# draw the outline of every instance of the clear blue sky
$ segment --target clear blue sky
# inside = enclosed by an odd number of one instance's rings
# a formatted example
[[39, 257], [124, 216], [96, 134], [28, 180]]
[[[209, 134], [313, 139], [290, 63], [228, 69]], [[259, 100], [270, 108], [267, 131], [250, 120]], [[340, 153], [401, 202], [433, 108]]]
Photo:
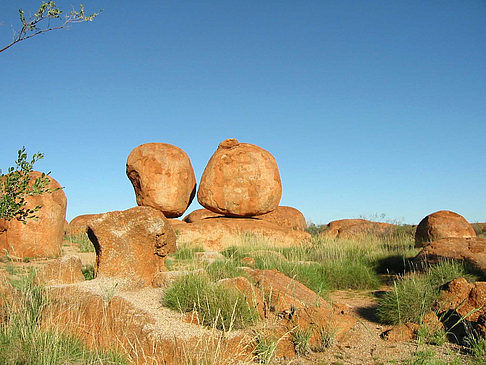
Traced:
[[[326, 223], [332, 220], [385, 213], [388, 218], [415, 224], [428, 213], [443, 209], [454, 210], [473, 222], [486, 220], [486, 0], [453, 1], [360, 1], [263, 1], [259, 0], [181, 1], [120, 1], [97, 0], [84, 2], [88, 11], [105, 10], [93, 23], [74, 25], [70, 30], [53, 32], [23, 42], [0, 54], [0, 122], [2, 131], [0, 165], [4, 170], [14, 162], [17, 150], [24, 144], [30, 153], [41, 151], [47, 156], [37, 166], [40, 171], [47, 171], [64, 186], [68, 201], [67, 220], [82, 214], [128, 209], [136, 204], [133, 189], [125, 174], [126, 158], [132, 149], [145, 142], [162, 142], [177, 145], [189, 154], [198, 180], [219, 142], [229, 137], [258, 145], [273, 153], [279, 165], [283, 186], [282, 204], [299, 208], [310, 222]], [[0, 2], [0, 46], [11, 41], [12, 29], [19, 29], [18, 7], [32, 13], [41, 4], [38, 0]], [[66, 10], [79, 2], [59, 0], [56, 5]], [[200, 207], [195, 201], [189, 211]]]

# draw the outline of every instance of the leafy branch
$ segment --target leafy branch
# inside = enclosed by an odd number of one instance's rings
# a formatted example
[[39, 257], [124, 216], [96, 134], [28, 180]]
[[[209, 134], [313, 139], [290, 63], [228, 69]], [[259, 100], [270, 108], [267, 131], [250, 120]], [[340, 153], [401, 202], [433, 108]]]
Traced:
[[[37, 12], [27, 19], [23, 10], [19, 8], [19, 17], [22, 24], [20, 31], [15, 34], [11, 43], [0, 49], [0, 53], [6, 50], [17, 43], [43, 33], [68, 27], [70, 24], [93, 21], [103, 10], [87, 15], [83, 4], [81, 4], [79, 10], [73, 10], [67, 14], [62, 18], [63, 11], [57, 7], [54, 1], [43, 1], [43, 2]], [[61, 21], [63, 18], [63, 22], [55, 26], [51, 26], [51, 20], [56, 21]]]
[[46, 193], [51, 193], [59, 189], [48, 189], [49, 181], [48, 174], [43, 173], [33, 181], [32, 177], [33, 167], [36, 162], [45, 156], [41, 153], [35, 153], [29, 161], [24, 146], [18, 153], [18, 157], [15, 163], [16, 167], [10, 167], [7, 174], [2, 174], [0, 169], [0, 219], [10, 220], [16, 219], [25, 223], [27, 219], [34, 219], [38, 218], [35, 214], [41, 207], [40, 205], [30, 208], [26, 207], [27, 203], [26, 198], [30, 196], [38, 195]]

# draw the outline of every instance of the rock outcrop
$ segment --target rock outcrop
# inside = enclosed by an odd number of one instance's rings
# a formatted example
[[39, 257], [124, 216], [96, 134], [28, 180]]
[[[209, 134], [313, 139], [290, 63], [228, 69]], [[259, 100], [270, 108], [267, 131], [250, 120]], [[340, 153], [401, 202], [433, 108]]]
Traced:
[[279, 206], [273, 211], [259, 216], [256, 218], [284, 227], [297, 230], [304, 230], [308, 227], [304, 215], [300, 211], [295, 208], [287, 206]]
[[221, 218], [225, 216], [219, 213], [215, 213], [207, 209], [198, 209], [190, 213], [183, 218], [183, 221], [187, 223], [195, 223], [208, 218], [213, 218], [217, 217]]
[[395, 225], [386, 223], [374, 222], [362, 219], [343, 219], [330, 222], [327, 226], [327, 229], [321, 233], [324, 237], [333, 238], [354, 238], [367, 235], [382, 235], [392, 231]]
[[228, 247], [241, 244], [245, 237], [250, 238], [254, 242], [262, 239], [265, 243], [284, 247], [292, 246], [311, 238], [309, 233], [276, 225], [266, 221], [253, 218], [238, 218], [223, 217], [219, 218], [213, 218], [203, 219], [197, 222], [177, 225], [176, 229], [178, 234], [177, 242], [179, 246], [185, 243], [198, 244], [208, 251], [221, 250]]
[[[40, 258], [57, 257], [61, 252], [62, 241], [64, 232], [64, 228], [67, 199], [59, 183], [51, 177], [47, 176], [49, 180], [48, 188], [57, 191], [26, 197], [26, 208], [31, 209], [37, 206], [42, 206], [35, 214], [38, 216], [38, 220], [28, 219], [25, 224], [14, 219], [9, 221], [4, 220], [0, 220], [0, 255], [8, 254], [9, 256], [17, 258]], [[41, 172], [31, 172], [31, 183], [41, 176]]]
[[113, 277], [128, 281], [135, 286], [144, 286], [151, 285], [158, 272], [165, 271], [165, 260], [167, 255], [176, 251], [175, 234], [169, 222], [163, 213], [150, 207], [136, 207], [123, 211], [117, 211], [105, 213], [90, 221], [88, 228], [88, 235], [96, 250], [97, 260], [95, 271], [96, 277]]
[[70, 284], [86, 280], [85, 279], [82, 272], [82, 264], [80, 258], [74, 255], [68, 255], [50, 262], [39, 269], [35, 278], [37, 283], [44, 285]]
[[486, 238], [471, 237], [473, 238], [444, 238], [428, 243], [420, 252], [414, 260], [417, 263], [422, 264], [426, 262], [431, 263], [435, 263], [446, 260], [459, 260], [467, 263], [479, 271], [486, 275]]
[[420, 222], [416, 229], [415, 240], [416, 247], [421, 247], [428, 242], [436, 241], [436, 240], [444, 238], [461, 238], [476, 237], [476, 234], [473, 228], [463, 216], [451, 211], [444, 210], [442, 211], [438, 211], [427, 216]]
[[147, 143], [139, 146], [132, 150], [127, 160], [126, 171], [128, 177], [132, 183], [135, 191], [138, 206], [149, 206], [163, 212], [166, 217], [171, 218], [180, 217], [185, 211], [194, 197], [196, 189], [196, 182], [194, 172], [189, 158], [185, 152], [176, 146], [164, 143]]
[[459, 324], [459, 330], [463, 327], [467, 327], [460, 333], [455, 333], [462, 337], [468, 334], [466, 330], [472, 328], [479, 334], [486, 338], [486, 282], [482, 282], [468, 283], [465, 278], [459, 278], [450, 282], [441, 292], [440, 302], [436, 305], [440, 313], [444, 313], [451, 310], [448, 315], [452, 321], [451, 325], [455, 326]]
[[278, 167], [274, 157], [267, 151], [257, 146], [246, 143], [240, 143], [235, 139], [229, 139], [220, 143], [218, 148], [209, 161], [203, 173], [197, 195], [199, 203], [210, 211], [228, 216], [239, 217], [248, 217], [261, 215], [272, 211], [276, 209], [280, 201], [282, 189]]

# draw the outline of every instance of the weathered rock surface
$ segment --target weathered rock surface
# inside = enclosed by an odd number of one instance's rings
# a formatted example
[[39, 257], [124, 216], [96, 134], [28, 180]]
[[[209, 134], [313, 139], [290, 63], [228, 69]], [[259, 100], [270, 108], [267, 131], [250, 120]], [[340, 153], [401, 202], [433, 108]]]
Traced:
[[37, 272], [36, 279], [37, 282], [43, 285], [66, 284], [70, 284], [86, 280], [85, 279], [82, 272], [82, 266], [81, 259], [74, 255], [64, 256], [51, 262], [46, 265], [41, 267]]
[[88, 214], [84, 215], [81, 215], [74, 218], [73, 218], [69, 224], [69, 233], [72, 235], [78, 235], [83, 233], [87, 233], [88, 229], [88, 225], [90, 221], [94, 218], [98, 217], [101, 214]]
[[134, 188], [138, 206], [149, 206], [154, 208], [163, 212], [166, 217], [173, 218], [180, 217], [185, 211], [194, 197], [196, 189], [196, 182], [194, 172], [189, 158], [185, 152], [176, 146], [164, 143], [146, 143], [135, 148], [127, 158], [126, 172]]
[[366, 235], [381, 235], [392, 231], [396, 226], [392, 224], [378, 222], [374, 222], [362, 219], [343, 219], [330, 222], [327, 226], [327, 229], [321, 233], [324, 237], [333, 238], [354, 238]]
[[176, 251], [175, 234], [169, 222], [163, 213], [150, 207], [136, 207], [123, 211], [117, 211], [105, 213], [90, 221], [88, 228], [88, 235], [95, 248], [97, 256], [97, 261], [95, 273], [97, 277], [116, 277], [125, 279], [138, 286], [146, 286], [151, 284], [158, 272], [165, 271], [165, 256]]
[[[5, 220], [0, 220], [0, 255], [7, 253], [9, 256], [19, 258], [43, 258], [60, 256], [62, 243], [64, 231], [64, 227], [67, 199], [59, 183], [51, 177], [47, 176], [49, 180], [48, 189], [60, 189], [50, 193], [26, 197], [26, 208], [32, 209], [39, 205], [43, 207], [35, 213], [40, 218], [37, 220], [29, 219], [26, 224], [16, 220], [7, 221]], [[41, 176], [41, 172], [32, 172], [32, 182]]]
[[147, 288], [136, 291], [124, 291], [111, 280], [97, 279], [71, 285], [47, 287], [51, 299], [43, 313], [42, 319], [44, 328], [75, 336], [92, 348], [117, 349], [122, 353], [127, 352], [130, 357], [130, 363], [136, 365], [153, 364], [179, 365], [186, 359], [190, 359], [193, 354], [214, 354], [215, 363], [228, 364], [239, 359], [248, 361], [252, 357], [250, 344], [253, 339], [249, 336], [222, 336], [220, 332], [184, 322], [182, 314], [160, 306], [160, 299], [163, 294], [163, 289]]
[[417, 263], [422, 263], [426, 262], [435, 263], [445, 260], [459, 260], [464, 261], [472, 266], [486, 275], [486, 239], [474, 237], [472, 238], [445, 238], [434, 241], [423, 247], [421, 251], [414, 260]]
[[273, 211], [259, 216], [256, 218], [263, 220], [273, 223], [280, 226], [298, 230], [304, 230], [308, 227], [304, 215], [300, 211], [295, 208], [286, 206], [279, 206]]
[[219, 217], [219, 218], [224, 217], [224, 215], [219, 213], [215, 213], [207, 209], [198, 209], [190, 213], [183, 218], [183, 221], [187, 223], [195, 223], [200, 221], [204, 219]]
[[465, 278], [459, 278], [450, 282], [441, 292], [440, 302], [436, 305], [441, 314], [447, 311], [454, 311], [456, 315], [451, 317], [462, 318], [467, 325], [473, 328], [486, 339], [486, 282], [482, 282], [468, 283]]
[[198, 192], [198, 200], [201, 205], [213, 212], [229, 216], [240, 217], [258, 216], [272, 211], [276, 209], [280, 201], [282, 189], [278, 167], [274, 157], [267, 151], [257, 146], [246, 143], [240, 143], [235, 139], [229, 139], [220, 143], [218, 148], [209, 161], [203, 173]]
[[279, 246], [292, 246], [297, 244], [310, 238], [310, 234], [302, 231], [294, 230], [276, 225], [262, 220], [250, 218], [234, 218], [225, 217], [219, 218], [204, 219], [195, 223], [182, 224], [177, 226], [177, 239], [178, 245], [186, 243], [201, 245], [205, 250], [212, 251], [222, 250], [227, 247], [241, 244], [245, 235], [249, 235], [252, 242], [263, 240], [267, 243]]
[[425, 217], [419, 224], [416, 229], [415, 240], [416, 247], [421, 247], [428, 242], [436, 241], [436, 240], [444, 238], [459, 238], [476, 237], [476, 234], [473, 228], [463, 216], [451, 211], [443, 210], [431, 214]]
[[322, 345], [322, 333], [332, 328], [335, 332], [336, 340], [340, 340], [356, 324], [356, 319], [350, 314], [347, 306], [336, 303], [331, 305], [314, 292], [302, 284], [288, 277], [277, 270], [261, 270], [245, 268], [246, 273], [255, 283], [256, 288], [260, 290], [267, 299], [265, 303], [264, 312], [266, 318], [276, 317], [275, 328], [271, 330], [281, 339], [277, 349], [277, 353], [289, 355], [295, 354], [291, 336], [289, 336], [295, 328], [308, 331], [312, 334], [308, 345], [318, 348]]

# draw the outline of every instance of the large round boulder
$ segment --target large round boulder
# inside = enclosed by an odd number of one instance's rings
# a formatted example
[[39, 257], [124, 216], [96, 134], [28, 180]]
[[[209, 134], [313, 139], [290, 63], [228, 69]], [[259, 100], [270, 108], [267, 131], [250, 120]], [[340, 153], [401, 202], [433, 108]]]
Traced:
[[164, 143], [147, 143], [139, 146], [132, 150], [127, 160], [126, 171], [128, 177], [132, 183], [135, 191], [138, 206], [149, 206], [163, 212], [166, 217], [173, 218], [180, 217], [191, 203], [196, 191], [196, 182], [194, 172], [189, 158], [185, 152], [176, 146]]
[[416, 247], [422, 247], [424, 244], [444, 238], [461, 238], [476, 237], [476, 234], [473, 228], [463, 216], [451, 211], [444, 210], [442, 211], [438, 211], [429, 215], [422, 219], [422, 220], [417, 227], [415, 237], [415, 243]]
[[328, 224], [325, 231], [322, 232], [321, 235], [328, 238], [339, 238], [349, 239], [367, 236], [381, 236], [388, 233], [391, 233], [396, 226], [392, 224], [370, 221], [362, 219], [344, 219], [332, 221]]
[[218, 148], [209, 161], [203, 173], [198, 192], [198, 200], [201, 205], [213, 212], [235, 217], [246, 217], [262, 215], [276, 209], [281, 199], [282, 189], [278, 167], [274, 157], [267, 151], [257, 146], [246, 143], [240, 143], [235, 139], [229, 139], [220, 143]]
[[[56, 191], [26, 197], [26, 209], [32, 209], [38, 206], [42, 206], [35, 214], [39, 219], [28, 219], [25, 224], [20, 221], [13, 219], [9, 221], [4, 220], [0, 220], [0, 255], [7, 254], [14, 257], [21, 258], [40, 258], [57, 257], [61, 252], [62, 241], [63, 237], [67, 202], [66, 196], [59, 183], [51, 177], [46, 175], [49, 181], [47, 188]], [[31, 184], [43, 174], [35, 171], [31, 173]]]

